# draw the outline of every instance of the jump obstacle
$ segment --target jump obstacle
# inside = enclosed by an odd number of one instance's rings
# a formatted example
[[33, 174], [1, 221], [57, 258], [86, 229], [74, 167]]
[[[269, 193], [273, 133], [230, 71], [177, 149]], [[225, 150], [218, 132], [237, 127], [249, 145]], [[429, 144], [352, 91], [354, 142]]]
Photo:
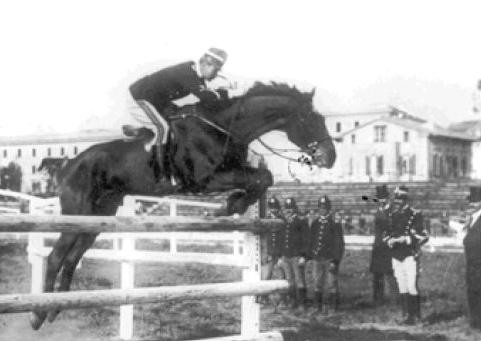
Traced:
[[[255, 301], [255, 295], [289, 290], [287, 281], [261, 281], [260, 272], [260, 232], [265, 232], [280, 227], [280, 221], [239, 218], [181, 217], [146, 217], [128, 216], [102, 217], [39, 215], [9, 215], [0, 217], [0, 232], [64, 232], [68, 231], [97, 232], [118, 232], [107, 237], [121, 239], [120, 247], [113, 250], [94, 250], [105, 254], [97, 254], [98, 258], [121, 260], [122, 277], [121, 282], [121, 289], [43, 293], [42, 289], [45, 267], [45, 257], [48, 250], [39, 243], [38, 233], [30, 233], [29, 257], [32, 264], [32, 294], [0, 295], [0, 313], [10, 313], [40, 309], [71, 309], [111, 305], [121, 305], [121, 321], [120, 338], [129, 340], [133, 335], [133, 303], [148, 303], [192, 299], [242, 296], [241, 319], [241, 335], [218, 338], [214, 340], [282, 340], [282, 335], [278, 332], [260, 332], [260, 307]], [[194, 261], [203, 263], [233, 265], [242, 267], [242, 282], [166, 287], [134, 288], [134, 261], [151, 261], [155, 256], [157, 261], [178, 260], [184, 262]], [[205, 255], [199, 257], [199, 253], [185, 253], [177, 251], [176, 242], [180, 240], [234, 240], [233, 255]], [[169, 252], [163, 252], [163, 257], [156, 251], [149, 255], [149, 251], [135, 250], [134, 231], [137, 239], [141, 238], [140, 231], [152, 237], [156, 234], [161, 239], [169, 238], [171, 242]], [[120, 214], [133, 216], [136, 200], [143, 198], [126, 196]], [[33, 213], [41, 213], [33, 209]]]

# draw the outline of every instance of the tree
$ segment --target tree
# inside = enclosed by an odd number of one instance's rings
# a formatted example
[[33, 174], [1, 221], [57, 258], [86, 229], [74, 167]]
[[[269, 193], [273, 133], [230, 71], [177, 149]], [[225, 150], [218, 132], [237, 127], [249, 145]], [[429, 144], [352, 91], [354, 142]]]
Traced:
[[22, 176], [22, 171], [20, 166], [14, 162], [10, 162], [7, 167], [0, 168], [0, 187], [3, 189], [8, 189], [14, 191], [21, 192]]

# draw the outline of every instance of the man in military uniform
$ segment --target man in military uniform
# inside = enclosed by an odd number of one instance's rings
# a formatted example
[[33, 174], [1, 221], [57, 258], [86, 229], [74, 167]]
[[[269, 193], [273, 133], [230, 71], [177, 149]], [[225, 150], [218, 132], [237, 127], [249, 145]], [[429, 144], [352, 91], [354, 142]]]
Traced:
[[[169, 116], [175, 113], [177, 108], [173, 101], [192, 95], [198, 98], [202, 107], [208, 112], [217, 111], [229, 105], [228, 92], [224, 87], [216, 90], [207, 88], [206, 82], [215, 79], [227, 59], [227, 52], [217, 48], [210, 48], [203, 55], [198, 62], [190, 61], [168, 67], [139, 79], [128, 88], [134, 100], [130, 109], [131, 113], [142, 111], [156, 125], [157, 131], [162, 144], [166, 144], [168, 131], [163, 132], [163, 128], [168, 129]], [[161, 161], [163, 157], [163, 151], [158, 151]]]
[[[280, 259], [283, 253], [285, 232], [285, 227], [284, 229], [276, 230], [269, 233], [266, 240], [267, 242], [267, 261], [265, 274], [264, 279], [268, 280], [272, 279], [275, 267], [277, 266]], [[285, 221], [285, 218], [283, 214], [279, 200], [275, 197], [270, 197], [267, 202], [267, 212], [266, 219], [280, 219]], [[278, 266], [278, 270], [280, 270], [282, 278], [286, 278], [283, 268]], [[262, 295], [261, 300], [262, 298], [263, 303], [267, 301], [267, 295]]]
[[470, 323], [471, 327], [481, 330], [481, 218], [481, 187], [471, 187], [469, 196], [470, 208], [467, 213], [471, 213], [470, 218], [466, 226], [467, 232], [463, 241], [464, 245], [466, 261], [466, 278], [467, 294], [469, 310]]
[[410, 207], [408, 200], [408, 190], [404, 185], [396, 188], [394, 195], [394, 211], [392, 215], [392, 229], [386, 233], [384, 240], [391, 249], [394, 274], [397, 282], [402, 303], [404, 323], [411, 325], [420, 320], [421, 318], [419, 294], [417, 284], [418, 280], [419, 260], [421, 246], [428, 241], [428, 234], [423, 225], [423, 218], [421, 212]]
[[[339, 251], [342, 249], [336, 246], [336, 239], [338, 235], [333, 219], [331, 209], [331, 202], [327, 196], [322, 196], [318, 201], [319, 217], [313, 221], [310, 231], [310, 256], [313, 266], [314, 294], [314, 301], [319, 311], [327, 314], [330, 306], [336, 306], [337, 302], [336, 297], [337, 288], [336, 287], [336, 278], [340, 257]], [[336, 248], [338, 249], [336, 255]]]
[[375, 229], [374, 234], [374, 240], [371, 257], [370, 267], [370, 271], [373, 275], [373, 298], [374, 304], [378, 305], [384, 302], [385, 282], [387, 280], [391, 293], [393, 294], [397, 293], [397, 288], [396, 281], [393, 274], [391, 250], [383, 241], [384, 234], [389, 231], [392, 223], [392, 206], [389, 200], [389, 193], [386, 185], [376, 186], [376, 197], [379, 203], [379, 207], [375, 215], [374, 225]]
[[284, 209], [284, 214], [286, 221], [286, 226], [284, 240], [284, 245], [282, 253], [281, 263], [290, 286], [291, 308], [297, 308], [301, 302], [305, 308], [306, 302], [306, 295], [307, 293], [304, 266], [308, 250], [309, 228], [307, 224], [307, 220], [301, 218], [298, 214], [298, 208], [295, 200], [292, 196], [285, 200]]

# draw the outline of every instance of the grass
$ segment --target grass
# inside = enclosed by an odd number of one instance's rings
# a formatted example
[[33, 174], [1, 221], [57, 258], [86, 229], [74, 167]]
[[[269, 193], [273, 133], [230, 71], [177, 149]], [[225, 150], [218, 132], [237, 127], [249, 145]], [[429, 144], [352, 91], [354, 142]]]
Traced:
[[[470, 329], [467, 324], [464, 278], [464, 254], [423, 254], [420, 284], [423, 301], [424, 325], [400, 329], [396, 322], [400, 310], [394, 303], [375, 308], [371, 303], [371, 276], [368, 270], [370, 253], [366, 251], [347, 251], [341, 265], [340, 281], [342, 296], [341, 310], [323, 318], [313, 310], [280, 310], [276, 315], [271, 307], [262, 307], [262, 330], [278, 329], [283, 331], [286, 340], [298, 341], [307, 340], [339, 341], [344, 340], [447, 340], [472, 341], [481, 339], [481, 334]], [[204, 338], [240, 333], [240, 298], [227, 299], [190, 301], [139, 305], [135, 307], [135, 338], [148, 340], [175, 340]], [[106, 307], [101, 309], [88, 309], [63, 311], [52, 325], [48, 324], [38, 332], [27, 331], [24, 327], [20, 331], [14, 322], [27, 326], [25, 315], [0, 315], [0, 340], [28, 340], [27, 333], [36, 341], [55, 340], [55, 335], [62, 339], [67, 327], [70, 331], [69, 338], [73, 341], [81, 334], [81, 340], [101, 340], [115, 338], [118, 334], [118, 307]], [[159, 264], [143, 263], [136, 266], [136, 286], [150, 286], [234, 281], [241, 279], [241, 271], [236, 268], [194, 264]], [[11, 293], [30, 292], [30, 274], [25, 244], [0, 241], [0, 293]], [[119, 263], [85, 259], [74, 277], [73, 289], [106, 289], [119, 287]]]

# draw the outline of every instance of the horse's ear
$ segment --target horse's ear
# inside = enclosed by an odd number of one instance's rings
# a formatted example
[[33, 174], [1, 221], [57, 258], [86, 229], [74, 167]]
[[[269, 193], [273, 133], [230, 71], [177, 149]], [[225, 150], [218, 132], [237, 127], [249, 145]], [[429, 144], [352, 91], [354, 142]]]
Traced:
[[311, 99], [313, 98], [315, 94], [316, 88], [314, 87], [310, 93]]

